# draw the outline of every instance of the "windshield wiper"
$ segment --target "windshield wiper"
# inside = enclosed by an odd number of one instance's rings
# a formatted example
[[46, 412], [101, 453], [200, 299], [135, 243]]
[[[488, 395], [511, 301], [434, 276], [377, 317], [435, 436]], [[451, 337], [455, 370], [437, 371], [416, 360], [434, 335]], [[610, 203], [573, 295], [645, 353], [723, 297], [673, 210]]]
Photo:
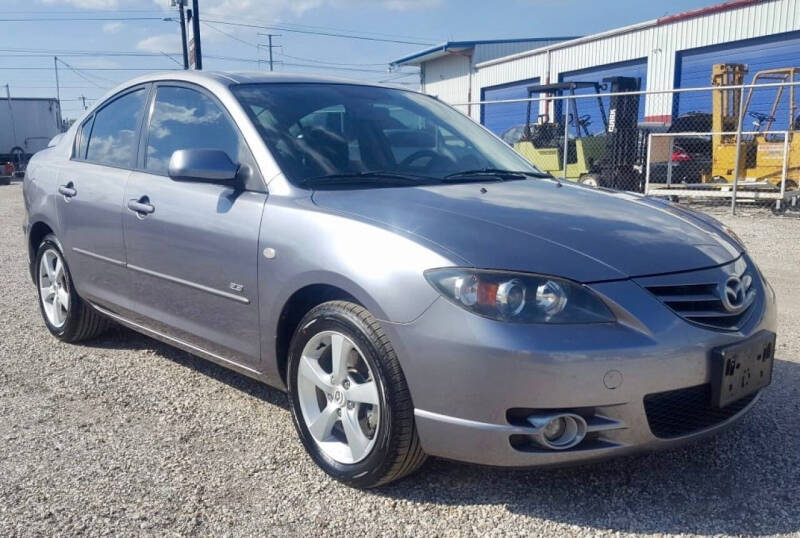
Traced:
[[481, 168], [456, 172], [446, 176], [441, 180], [445, 182], [460, 181], [466, 179], [473, 178], [476, 180], [484, 180], [487, 176], [501, 180], [517, 180], [529, 177], [536, 178], [548, 178], [553, 177], [548, 174], [537, 172], [522, 171], [493, 168]]
[[307, 178], [298, 181], [298, 185], [302, 187], [309, 186], [335, 186], [358, 185], [367, 185], [371, 183], [382, 186], [386, 186], [386, 184], [415, 185], [427, 184], [440, 181], [439, 179], [429, 176], [377, 170], [378, 171], [370, 171], [346, 173], [329, 174]]

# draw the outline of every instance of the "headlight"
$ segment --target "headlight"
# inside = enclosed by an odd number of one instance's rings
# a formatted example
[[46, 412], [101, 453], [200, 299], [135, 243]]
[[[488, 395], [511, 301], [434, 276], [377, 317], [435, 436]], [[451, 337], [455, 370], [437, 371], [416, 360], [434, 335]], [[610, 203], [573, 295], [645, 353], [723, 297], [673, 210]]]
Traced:
[[595, 323], [615, 321], [615, 317], [599, 297], [583, 285], [560, 278], [530, 274], [460, 268], [444, 268], [425, 271], [425, 277], [442, 295], [468, 311], [495, 320], [522, 323]]

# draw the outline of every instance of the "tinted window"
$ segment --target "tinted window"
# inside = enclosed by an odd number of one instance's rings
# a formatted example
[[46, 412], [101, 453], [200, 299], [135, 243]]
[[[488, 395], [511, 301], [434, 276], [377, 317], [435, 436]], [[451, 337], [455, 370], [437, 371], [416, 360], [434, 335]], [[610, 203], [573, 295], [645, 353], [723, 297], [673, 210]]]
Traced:
[[371, 172], [390, 172], [415, 175], [435, 179], [463, 171], [487, 168], [535, 172], [530, 163], [464, 115], [430, 97], [413, 92], [386, 88], [341, 84], [299, 84], [256, 84], [235, 86], [233, 90], [248, 112], [284, 173], [294, 182], [326, 176], [356, 175]]
[[94, 123], [88, 145], [87, 160], [100, 163], [126, 167], [132, 167], [135, 161], [137, 145], [137, 130], [139, 126], [142, 112], [147, 93], [145, 88], [141, 88], [116, 99], [96, 113]]
[[93, 115], [81, 125], [76, 136], [74, 158], [83, 160], [86, 156], [87, 147], [92, 125]]
[[174, 151], [181, 149], [201, 148], [206, 149], [219, 149], [225, 151], [233, 162], [241, 162], [240, 152], [244, 147], [237, 130], [222, 110], [212, 99], [197, 91], [180, 87], [168, 87], [164, 86], [157, 89], [155, 106], [150, 123], [145, 167], [152, 172], [166, 173], [169, 161]]

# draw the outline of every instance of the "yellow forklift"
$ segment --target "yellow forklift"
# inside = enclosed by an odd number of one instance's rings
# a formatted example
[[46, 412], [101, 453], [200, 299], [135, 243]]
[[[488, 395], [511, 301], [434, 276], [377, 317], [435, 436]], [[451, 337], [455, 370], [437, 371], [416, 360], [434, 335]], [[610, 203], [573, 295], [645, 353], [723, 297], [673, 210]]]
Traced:
[[[785, 164], [787, 172], [786, 189], [796, 189], [800, 181], [800, 122], [796, 92], [800, 91], [800, 87], [782, 87], [773, 88], [776, 94], [769, 113], [750, 110], [755, 87], [750, 88], [746, 94], [743, 111], [754, 119], [752, 129], [743, 125], [743, 131], [751, 134], [742, 135], [739, 159], [739, 180], [759, 186], [776, 188], [780, 186]], [[703, 177], [703, 182], [723, 184], [732, 182], [735, 176], [736, 158], [736, 134], [720, 134], [721, 132], [734, 133], [740, 124], [739, 112], [743, 93], [741, 89], [722, 89], [712, 91], [712, 165], [710, 173]], [[743, 85], [748, 66], [740, 64], [715, 64], [712, 69], [712, 86], [724, 87]], [[767, 83], [786, 83], [800, 81], [800, 68], [788, 67], [759, 71], [753, 76], [752, 84]], [[785, 114], [786, 123], [781, 122], [785, 128], [775, 129], [779, 114]], [[783, 96], [788, 96], [788, 110], [779, 110]], [[782, 131], [788, 131], [788, 143]]]
[[[565, 160], [564, 153], [565, 145], [564, 141], [565, 125], [557, 121], [550, 121], [549, 113], [538, 115], [536, 123], [532, 123], [532, 106], [538, 106], [538, 102], [528, 101], [524, 134], [514, 148], [539, 168], [555, 176], [576, 180], [586, 177], [591, 173], [595, 162], [602, 156], [605, 148], [604, 135], [590, 135], [588, 129], [591, 117], [578, 115], [577, 99], [568, 99], [564, 106], [568, 107], [567, 122], [572, 125], [574, 133], [567, 141], [567, 154]], [[546, 98], [566, 96], [575, 96], [575, 89], [590, 88], [595, 92], [603, 124], [603, 134], [607, 129], [607, 119], [601, 95], [602, 85], [595, 82], [561, 82], [552, 84], [534, 85], [527, 88], [529, 98], [542, 93]], [[566, 159], [566, 173], [563, 167]]]
[[[616, 76], [603, 79], [603, 83], [574, 81], [528, 86], [528, 96], [544, 95], [543, 99], [567, 97], [572, 99], [559, 99], [566, 108], [564, 114], [555, 114], [565, 120], [572, 131], [565, 137], [565, 126], [562, 122], [550, 120], [548, 102], [547, 113], [538, 115], [536, 123], [532, 122], [532, 106], [538, 106], [538, 102], [528, 101], [525, 126], [522, 137], [513, 148], [539, 168], [557, 177], [562, 177], [591, 186], [599, 186], [629, 190], [640, 190], [643, 179], [641, 161], [641, 139], [638, 123], [639, 95], [615, 95], [621, 92], [637, 91], [640, 86], [640, 79], [636, 78]], [[589, 88], [593, 90], [603, 127], [602, 132], [590, 133], [591, 116], [578, 114], [579, 103], [591, 98], [575, 99], [576, 89]], [[609, 111], [607, 116], [603, 100], [607, 88], [612, 95], [609, 99]]]

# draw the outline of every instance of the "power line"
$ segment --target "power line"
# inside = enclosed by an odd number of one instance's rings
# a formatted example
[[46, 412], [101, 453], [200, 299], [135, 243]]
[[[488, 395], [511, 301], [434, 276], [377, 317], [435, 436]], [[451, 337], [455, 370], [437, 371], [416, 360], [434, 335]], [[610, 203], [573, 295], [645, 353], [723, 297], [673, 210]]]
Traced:
[[404, 44], [425, 45], [432, 45], [433, 43], [427, 42], [392, 39], [344, 34], [340, 33], [294, 29], [283, 26], [271, 25], [263, 25], [233, 22], [211, 19], [206, 19], [206, 22], [240, 27], [244, 27], [271, 30], [275, 30], [313, 35], [354, 39], [370, 41]]
[[108, 89], [101, 86], [87, 76], [79, 72], [78, 70], [62, 60], [55, 57], [56, 62], [60, 62], [61, 63], [80, 77], [91, 84], [92, 84], [101, 89]]
[[258, 48], [259, 44], [254, 42], [250, 42], [242, 39], [236, 36], [225, 31], [220, 29], [204, 20], [200, 22], [209, 28], [234, 40], [249, 46], [252, 46]]
[[314, 59], [302, 57], [294, 56], [281, 52], [281, 56], [284, 57], [296, 60], [321, 64], [339, 66], [348, 66], [371, 67], [384, 66], [388, 65], [388, 62], [376, 63], [358, 63], [336, 62]]
[[39, 17], [17, 17], [15, 18], [0, 18], [0, 22], [85, 22], [98, 21], [102, 22], [115, 21], [123, 22], [163, 20], [165, 17], [49, 17], [45, 18]]
[[[370, 31], [362, 31], [330, 26], [326, 26], [292, 23], [283, 23], [282, 26], [316, 30], [325, 30], [351, 34], [360, 34], [389, 37], [401, 38], [435, 42], [438, 40], [434, 38], [412, 35]], [[171, 11], [160, 9], [81, 9], [80, 14], [95, 14], [101, 17], [105, 17], [117, 13], [147, 14], [155, 16], [160, 15], [168, 15]], [[49, 9], [45, 11], [41, 10], [3, 10], [4, 15], [12, 15], [16, 16], [27, 15], [71, 15], [75, 18], [76, 11], [72, 10], [51, 10]], [[28, 20], [40, 20], [37, 18], [31, 18]], [[128, 17], [125, 19], [135, 19], [135, 17]], [[223, 19], [234, 20], [230, 18], [222, 17]], [[97, 20], [96, 17], [91, 20]]]

